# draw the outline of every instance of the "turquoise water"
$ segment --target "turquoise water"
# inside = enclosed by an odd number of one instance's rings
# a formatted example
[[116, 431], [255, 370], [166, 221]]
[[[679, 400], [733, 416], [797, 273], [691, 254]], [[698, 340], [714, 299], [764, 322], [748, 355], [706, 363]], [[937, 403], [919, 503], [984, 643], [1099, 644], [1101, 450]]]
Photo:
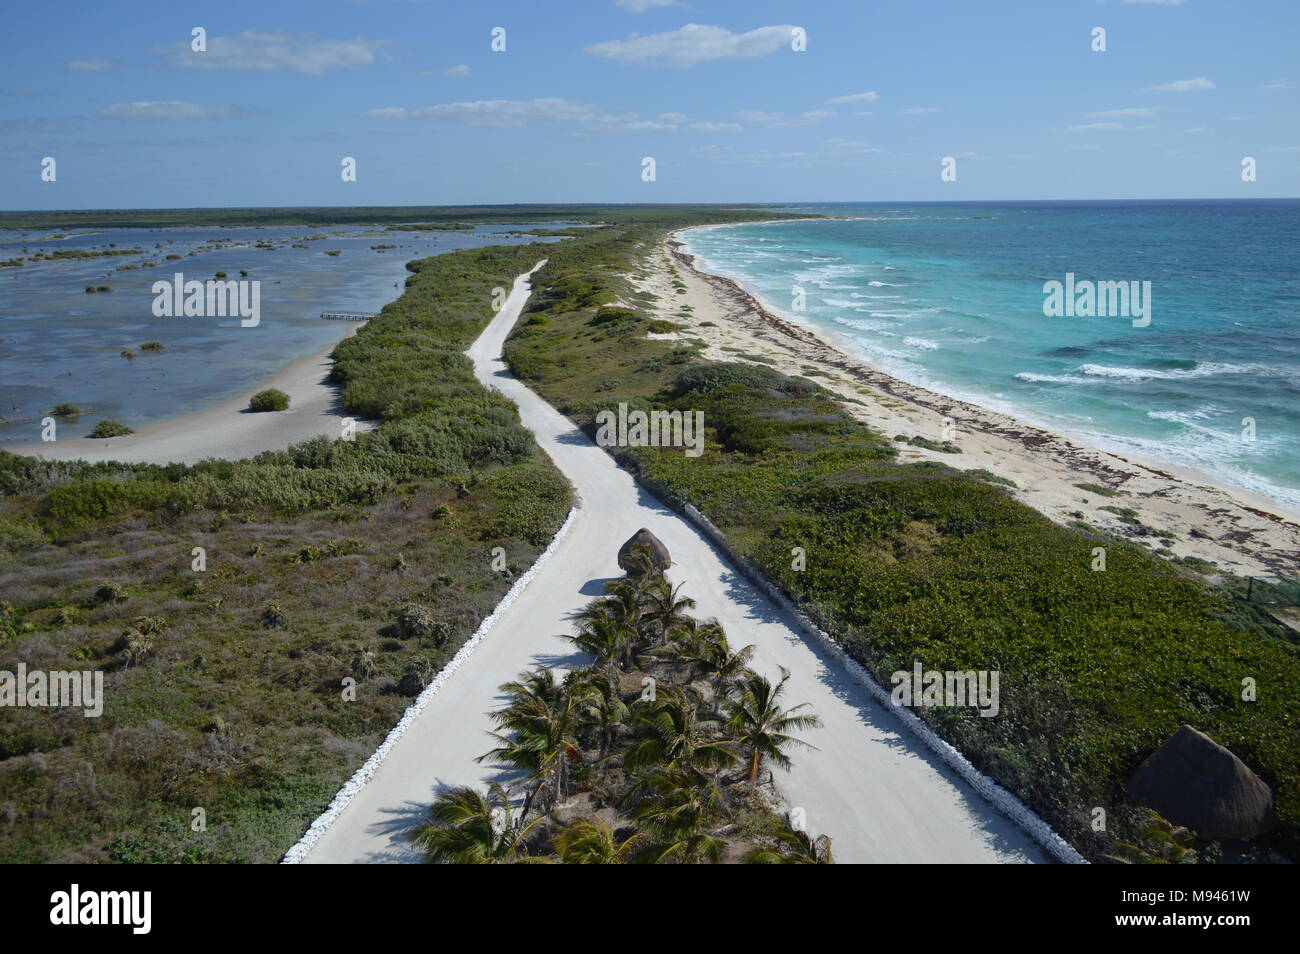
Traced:
[[[1083, 438], [1106, 449], [1198, 469], [1219, 479], [1300, 507], [1300, 200], [1252, 201], [811, 205], [805, 211], [852, 219], [701, 228], [681, 235], [705, 269], [734, 278], [778, 312], [848, 339], [864, 359], [896, 377]], [[1150, 281], [1150, 324], [1138, 328], [1131, 317], [1049, 317], [1044, 314], [1044, 282], [1065, 282], [1069, 272], [1079, 281]], [[1254, 441], [1246, 431], [1245, 418], [1254, 421]], [[804, 291], [801, 311], [795, 289]]]
[[[485, 227], [474, 233], [385, 231], [369, 227], [291, 227], [112, 229], [55, 239], [52, 232], [0, 232], [0, 261], [22, 257], [23, 266], [0, 268], [0, 448], [40, 442], [40, 419], [59, 403], [73, 403], [86, 410], [72, 425], [77, 435], [88, 432], [100, 418], [111, 417], [136, 427], [196, 412], [250, 393], [285, 366], [342, 338], [344, 322], [320, 320], [320, 312], [376, 312], [402, 292], [407, 261], [459, 249], [534, 240], [503, 234], [510, 226]], [[236, 281], [241, 269], [260, 284], [260, 324], [242, 328], [239, 318], [154, 316], [152, 283], [182, 274], [205, 282], [220, 270]], [[122, 256], [31, 262], [31, 256], [63, 250], [103, 251], [111, 248], [137, 250]], [[167, 350], [156, 354], [139, 350], [142, 342], [162, 340]], [[111, 292], [86, 294], [87, 285], [108, 285]], [[133, 361], [121, 357], [123, 348], [136, 351]], [[514, 276], [501, 276], [505, 287]]]

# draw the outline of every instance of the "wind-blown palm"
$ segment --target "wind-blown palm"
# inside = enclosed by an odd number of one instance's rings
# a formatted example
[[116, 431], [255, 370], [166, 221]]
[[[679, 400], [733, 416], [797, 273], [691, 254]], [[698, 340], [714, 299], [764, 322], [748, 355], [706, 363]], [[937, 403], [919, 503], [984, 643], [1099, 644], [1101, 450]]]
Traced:
[[521, 829], [517, 825], [508, 795], [501, 785], [493, 783], [489, 788], [487, 797], [471, 787], [459, 787], [439, 795], [430, 807], [429, 820], [411, 831], [409, 837], [422, 850], [430, 863], [481, 864], [511, 863], [518, 860], [523, 841], [540, 819]]
[[727, 715], [726, 728], [733, 735], [747, 762], [747, 779], [751, 785], [756, 783], [764, 761], [769, 760], [782, 767], [789, 767], [791, 761], [784, 750], [792, 746], [815, 748], [808, 743], [789, 734], [795, 730], [819, 727], [822, 723], [815, 715], [799, 713], [807, 704], [801, 704], [789, 709], [782, 709], [780, 704], [790, 673], [782, 667], [780, 681], [774, 686], [764, 677], [754, 674], [739, 685], [733, 694], [722, 702]]
[[608, 754], [615, 737], [626, 731], [626, 726], [630, 713], [628, 706], [623, 701], [616, 685], [612, 680], [602, 678], [590, 670], [587, 678], [573, 688], [578, 694], [579, 716], [583, 724], [595, 729], [599, 737], [599, 755], [602, 759]]
[[674, 587], [664, 575], [658, 575], [651, 579], [645, 591], [644, 620], [655, 632], [655, 640], [662, 645], [670, 632], [687, 620], [686, 611], [696, 606], [694, 599], [681, 596], [682, 584]]
[[626, 668], [630, 660], [630, 655], [645, 638], [642, 630], [645, 625], [643, 617], [644, 582], [624, 579], [610, 586], [606, 594], [590, 603], [574, 616], [580, 631], [590, 626], [599, 627], [602, 631], [612, 626], [614, 631], [601, 633], [600, 640], [607, 645], [612, 641], [621, 638], [617, 646], [620, 665]]
[[721, 859], [723, 844], [708, 829], [724, 815], [727, 801], [715, 779], [698, 771], [676, 765], [654, 770], [643, 777], [635, 790], [637, 802], [633, 818], [651, 836], [651, 841], [637, 859], [641, 863], [716, 863]]
[[624, 864], [629, 862], [648, 837], [642, 832], [636, 832], [620, 843], [612, 827], [597, 815], [575, 821], [556, 835], [551, 845], [562, 864]]
[[605, 674], [607, 682], [612, 685], [615, 681], [615, 669], [625, 661], [628, 646], [635, 639], [635, 634], [603, 608], [590, 609], [579, 614], [576, 634], [567, 638], [579, 649], [594, 657], [597, 665]]
[[544, 668], [520, 675], [520, 680], [501, 686], [511, 700], [504, 709], [491, 714], [500, 731], [491, 734], [501, 744], [478, 759], [509, 765], [527, 772], [536, 784], [525, 802], [523, 813], [525, 817], [536, 796], [544, 791], [552, 802], [563, 798], [568, 788], [569, 764], [582, 761], [582, 753], [575, 739], [578, 720], [576, 695], [568, 683], [557, 683], [551, 669]]
[[806, 832], [787, 828], [774, 835], [777, 842], [777, 846], [755, 848], [744, 857], [747, 864], [834, 864], [830, 836], [824, 835], [814, 838]]
[[688, 769], [703, 771], [716, 770], [735, 761], [736, 757], [725, 740], [717, 737], [714, 724], [698, 719], [698, 708], [677, 692], [663, 692], [651, 707], [637, 712], [633, 722], [639, 738], [625, 754], [624, 765], [630, 771], [661, 765], [676, 764]]

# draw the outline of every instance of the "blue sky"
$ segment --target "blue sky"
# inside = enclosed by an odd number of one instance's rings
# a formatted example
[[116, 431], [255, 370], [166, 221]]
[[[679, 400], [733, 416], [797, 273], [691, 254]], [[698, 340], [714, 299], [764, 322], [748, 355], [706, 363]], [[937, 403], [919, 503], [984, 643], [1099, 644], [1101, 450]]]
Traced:
[[[77, 1], [8, 5], [0, 61], [0, 209], [661, 201], [821, 201], [1300, 196], [1300, 4], [1294, 0], [941, 0], [679, 0], [595, 0], [492, 2], [477, 0], [225, 0], [219, 3]], [[339, 163], [347, 155], [357, 160], [357, 182], [342, 182]], [[57, 181], [41, 182], [41, 159], [57, 160]], [[190, 51], [192, 28], [206, 30], [207, 51]], [[944, 156], [956, 158], [956, 182], [939, 178]], [[1244, 156], [1257, 161], [1257, 182], [1241, 181]], [[1106, 29], [1106, 52], [1091, 50], [1093, 27]], [[792, 27], [806, 31], [807, 50], [791, 49]], [[493, 27], [505, 28], [505, 51], [491, 50]], [[641, 179], [645, 156], [656, 161], [656, 181]]]

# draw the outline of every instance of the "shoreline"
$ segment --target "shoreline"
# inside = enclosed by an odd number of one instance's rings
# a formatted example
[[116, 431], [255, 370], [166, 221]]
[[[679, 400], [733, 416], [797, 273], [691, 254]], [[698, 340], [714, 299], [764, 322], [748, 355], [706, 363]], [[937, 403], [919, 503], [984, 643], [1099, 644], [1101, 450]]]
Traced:
[[[176, 463], [193, 464], [208, 458], [239, 460], [270, 450], [279, 450], [319, 435], [339, 436], [345, 415], [341, 403], [341, 388], [329, 380], [333, 364], [332, 351], [342, 341], [354, 335], [366, 322], [346, 322], [347, 328], [338, 339], [312, 353], [291, 362], [244, 395], [203, 410], [146, 425], [130, 435], [106, 439], [83, 437], [68, 438], [45, 444], [35, 444], [6, 448], [12, 453], [52, 460], [113, 461], [158, 464]], [[246, 410], [250, 395], [266, 388], [277, 388], [290, 396], [290, 405], [287, 411], [254, 413]], [[373, 425], [358, 419], [357, 431], [369, 430]]]
[[[983, 406], [908, 383], [871, 365], [844, 336], [787, 318], [733, 279], [704, 270], [679, 236], [691, 228], [669, 231], [649, 263], [651, 275], [639, 284], [669, 306], [692, 305], [691, 318], [684, 319], [666, 307], [658, 317], [689, 326], [690, 333], [705, 342], [705, 357], [726, 361], [744, 360], [739, 353], [757, 354], [782, 373], [809, 377], [853, 402], [845, 408], [888, 438], [900, 434], [940, 440], [945, 422], [956, 424], [955, 442], [964, 453], [943, 453], [899, 442], [900, 461], [937, 460], [960, 469], [984, 469], [1015, 483], [1015, 497], [1061, 525], [1079, 521], [1145, 546], [1168, 545], [1163, 555], [1207, 560], [1238, 575], [1296, 571], [1300, 563], [1300, 515], [1270, 497], [1223, 483], [1193, 469], [1104, 450], [1082, 440]], [[684, 296], [673, 294], [669, 269], [676, 266], [688, 288]], [[1136, 525], [1101, 507], [1136, 511]], [[1110, 493], [1100, 494], [1074, 486], [1082, 482], [1106, 487]], [[812, 368], [819, 374], [806, 376], [800, 368]]]

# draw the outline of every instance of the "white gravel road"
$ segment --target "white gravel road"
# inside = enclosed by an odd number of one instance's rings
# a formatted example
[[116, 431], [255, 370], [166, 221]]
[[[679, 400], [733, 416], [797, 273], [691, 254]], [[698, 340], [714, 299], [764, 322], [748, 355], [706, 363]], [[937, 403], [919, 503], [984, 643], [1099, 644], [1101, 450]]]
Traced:
[[566, 667], [583, 661], [560, 635], [570, 630], [569, 615], [602, 592], [603, 581], [622, 575], [616, 564], [616, 549], [640, 527], [647, 527], [667, 545], [674, 564], [669, 574], [696, 602], [695, 615], [719, 619], [734, 646], [756, 645], [755, 669], [771, 677], [783, 666], [790, 671], [788, 703], [808, 702], [824, 726], [804, 734], [816, 751], [793, 751], [794, 769], [777, 773], [777, 783], [790, 805], [803, 807], [810, 832], [830, 834], [839, 863], [1013, 863], [1046, 861], [1046, 855], [1027, 835], [961, 782], [839, 667], [801, 635], [793, 622], [731, 567], [691, 525], [650, 496], [602, 450], [504, 368], [501, 349], [529, 294], [528, 275], [518, 278], [504, 307], [469, 350], [480, 380], [517, 402], [523, 422], [575, 487], [579, 500], [575, 522], [548, 562], [490, 630], [468, 662], [452, 676], [305, 858], [312, 863], [417, 862], [403, 833], [423, 818], [432, 797], [446, 785], [480, 785], [500, 776], [500, 769], [474, 760], [490, 748], [488, 711], [501, 706], [500, 684], [539, 664]]

